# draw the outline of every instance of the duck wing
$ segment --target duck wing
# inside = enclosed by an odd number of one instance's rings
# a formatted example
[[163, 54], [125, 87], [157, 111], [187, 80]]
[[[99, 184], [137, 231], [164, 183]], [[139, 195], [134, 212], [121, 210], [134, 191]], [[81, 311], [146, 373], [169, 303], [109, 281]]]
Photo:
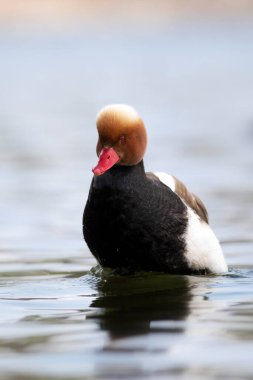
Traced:
[[197, 215], [204, 221], [209, 224], [208, 213], [205, 206], [198, 196], [189, 191], [183, 182], [182, 182], [174, 176], [170, 175], [166, 173], [158, 172], [153, 173], [149, 172], [145, 174], [150, 180], [154, 181], [158, 180], [167, 186], [181, 198], [183, 202], [187, 204], [190, 208], [194, 210]]

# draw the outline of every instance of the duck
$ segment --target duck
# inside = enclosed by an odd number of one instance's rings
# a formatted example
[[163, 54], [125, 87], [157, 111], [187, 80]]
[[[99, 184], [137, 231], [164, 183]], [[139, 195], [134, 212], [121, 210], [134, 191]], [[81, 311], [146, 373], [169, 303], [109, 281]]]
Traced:
[[145, 172], [143, 159], [147, 144], [147, 132], [143, 121], [135, 109], [129, 105], [121, 104], [112, 104], [101, 109], [97, 115], [96, 120], [98, 139], [96, 150], [98, 161], [96, 165], [92, 170], [93, 175], [88, 196], [83, 215], [83, 235], [89, 249], [98, 262], [100, 266], [125, 273], [146, 272], [162, 272], [172, 274], [219, 274], [227, 272], [228, 268], [219, 241], [210, 227], [206, 208], [201, 200], [197, 196], [190, 192], [184, 184], [174, 176], [163, 172]]

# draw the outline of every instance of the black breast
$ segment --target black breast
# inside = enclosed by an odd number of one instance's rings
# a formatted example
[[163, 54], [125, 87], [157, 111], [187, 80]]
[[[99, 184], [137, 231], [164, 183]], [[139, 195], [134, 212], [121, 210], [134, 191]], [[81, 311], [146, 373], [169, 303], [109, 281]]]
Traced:
[[83, 234], [89, 248], [100, 264], [105, 267], [134, 271], [144, 270], [159, 271], [174, 273], [189, 273], [190, 271], [184, 258], [185, 244], [183, 237], [187, 223], [185, 206], [178, 196], [166, 186], [155, 179], [146, 178], [142, 162], [136, 166], [126, 167], [116, 166], [101, 176], [93, 178], [83, 217]]

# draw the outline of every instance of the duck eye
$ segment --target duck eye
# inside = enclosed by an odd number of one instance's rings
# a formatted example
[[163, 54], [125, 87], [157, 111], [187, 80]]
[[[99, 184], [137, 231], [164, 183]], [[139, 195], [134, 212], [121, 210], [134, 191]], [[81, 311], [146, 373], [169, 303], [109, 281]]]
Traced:
[[121, 135], [119, 140], [121, 144], [124, 144], [126, 142], [126, 138], [123, 134], [122, 137]]

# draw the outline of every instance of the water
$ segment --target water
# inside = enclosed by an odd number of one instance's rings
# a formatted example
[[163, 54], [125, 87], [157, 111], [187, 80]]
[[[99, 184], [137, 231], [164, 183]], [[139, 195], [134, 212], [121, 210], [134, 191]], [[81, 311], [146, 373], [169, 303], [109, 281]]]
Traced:
[[[82, 30], [64, 35], [13, 33], [1, 29], [0, 48], [0, 104], [0, 170], [1, 221], [0, 238], [0, 308], [0, 379], [169, 379], [250, 379], [253, 375], [253, 286], [253, 239], [252, 234], [253, 212], [253, 110], [253, 52], [252, 48], [253, 24], [245, 19], [240, 22], [195, 23], [177, 23], [155, 30]], [[141, 273], [130, 277], [120, 277], [101, 272], [83, 242], [81, 220], [91, 178], [91, 168], [95, 161], [96, 131], [94, 125], [95, 116], [100, 107], [111, 102], [125, 102], [135, 106], [147, 124], [149, 145], [145, 161], [147, 170], [163, 170], [176, 175], [204, 200], [209, 211], [212, 226], [221, 241], [230, 270], [229, 274], [222, 276], [173, 276]]]

